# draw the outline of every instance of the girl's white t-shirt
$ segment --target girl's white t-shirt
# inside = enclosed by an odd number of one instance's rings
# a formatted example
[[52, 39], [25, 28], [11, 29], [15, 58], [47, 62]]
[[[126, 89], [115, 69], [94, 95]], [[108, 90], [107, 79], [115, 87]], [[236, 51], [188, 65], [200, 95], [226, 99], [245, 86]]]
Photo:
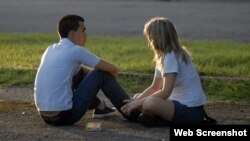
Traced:
[[200, 106], [205, 104], [207, 100], [205, 94], [203, 90], [199, 76], [195, 68], [190, 60], [188, 64], [187, 65], [184, 61], [183, 62], [181, 57], [177, 58], [177, 57], [173, 51], [169, 53], [165, 54], [164, 58], [163, 59], [163, 69], [155, 68], [155, 77], [158, 77], [163, 78], [165, 74], [170, 73], [177, 73], [175, 82], [174, 87], [172, 91], [170, 96], [167, 98], [170, 100], [174, 100], [179, 102], [189, 107], [193, 107]]
[[62, 38], [59, 43], [52, 45], [46, 49], [42, 57], [41, 62], [36, 75], [34, 89], [34, 95], [35, 103], [39, 111], [61, 111], [71, 109], [73, 103], [72, 101], [73, 93], [71, 88], [72, 84], [72, 78], [75, 73], [79, 70], [81, 63], [92, 68], [96, 66], [100, 62], [100, 58], [95, 55], [84, 48], [73, 43], [67, 38]]

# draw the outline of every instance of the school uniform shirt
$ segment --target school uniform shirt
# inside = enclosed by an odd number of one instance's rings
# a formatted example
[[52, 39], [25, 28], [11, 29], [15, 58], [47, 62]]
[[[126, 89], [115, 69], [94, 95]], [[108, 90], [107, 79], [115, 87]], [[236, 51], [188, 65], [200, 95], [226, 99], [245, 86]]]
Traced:
[[66, 38], [62, 38], [59, 43], [49, 46], [44, 53], [42, 57], [41, 62], [36, 75], [34, 89], [34, 95], [35, 103], [39, 111], [62, 111], [71, 109], [73, 104], [72, 100], [73, 94], [71, 87], [72, 85], [72, 80], [73, 76], [79, 69], [81, 64], [94, 68], [99, 62], [101, 59], [86, 49], [82, 47], [75, 44]]
[[189, 107], [193, 107], [200, 106], [205, 104], [207, 100], [202, 87], [199, 76], [195, 68], [190, 60], [188, 64], [187, 65], [184, 61], [183, 62], [181, 57], [177, 58], [177, 57], [173, 51], [169, 52], [171, 53], [166, 53], [163, 59], [163, 69], [155, 68], [155, 77], [158, 77], [163, 78], [164, 75], [168, 73], [177, 73], [176, 78], [173, 90], [172, 89], [171, 95], [167, 98], [170, 100], [174, 100], [179, 102]]

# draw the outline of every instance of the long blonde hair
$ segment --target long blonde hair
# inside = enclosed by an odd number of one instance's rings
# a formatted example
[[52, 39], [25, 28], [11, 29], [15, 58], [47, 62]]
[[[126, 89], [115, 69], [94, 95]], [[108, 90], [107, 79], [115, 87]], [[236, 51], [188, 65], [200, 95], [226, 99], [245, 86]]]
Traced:
[[149, 47], [153, 50], [154, 54], [154, 58], [153, 60], [156, 64], [158, 66], [163, 67], [163, 64], [162, 59], [166, 53], [173, 51], [177, 57], [181, 57], [183, 61], [187, 64], [191, 58], [191, 56], [189, 52], [184, 48], [186, 47], [181, 46], [176, 30], [174, 25], [168, 18], [160, 17], [156, 17], [151, 19], [147, 22], [146, 23], [144, 27], [144, 34], [148, 41]]

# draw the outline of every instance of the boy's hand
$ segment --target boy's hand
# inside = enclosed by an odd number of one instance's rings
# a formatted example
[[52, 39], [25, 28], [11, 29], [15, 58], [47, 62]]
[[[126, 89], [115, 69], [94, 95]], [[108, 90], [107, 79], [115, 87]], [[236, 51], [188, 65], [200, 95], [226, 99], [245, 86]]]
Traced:
[[101, 59], [99, 63], [97, 64], [96, 68], [100, 70], [108, 72], [109, 74], [116, 78], [118, 74], [118, 68], [113, 64]]
[[110, 72], [111, 75], [116, 78], [117, 77], [119, 72], [118, 68], [114, 65], [113, 66], [114, 68], [112, 72]]

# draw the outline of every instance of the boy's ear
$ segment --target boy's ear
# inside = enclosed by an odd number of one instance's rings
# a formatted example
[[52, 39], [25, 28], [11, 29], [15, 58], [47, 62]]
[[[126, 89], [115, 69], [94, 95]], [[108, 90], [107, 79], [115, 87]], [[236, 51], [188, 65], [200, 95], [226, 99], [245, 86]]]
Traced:
[[69, 39], [70, 38], [75, 36], [75, 33], [72, 29], [68, 34]]

